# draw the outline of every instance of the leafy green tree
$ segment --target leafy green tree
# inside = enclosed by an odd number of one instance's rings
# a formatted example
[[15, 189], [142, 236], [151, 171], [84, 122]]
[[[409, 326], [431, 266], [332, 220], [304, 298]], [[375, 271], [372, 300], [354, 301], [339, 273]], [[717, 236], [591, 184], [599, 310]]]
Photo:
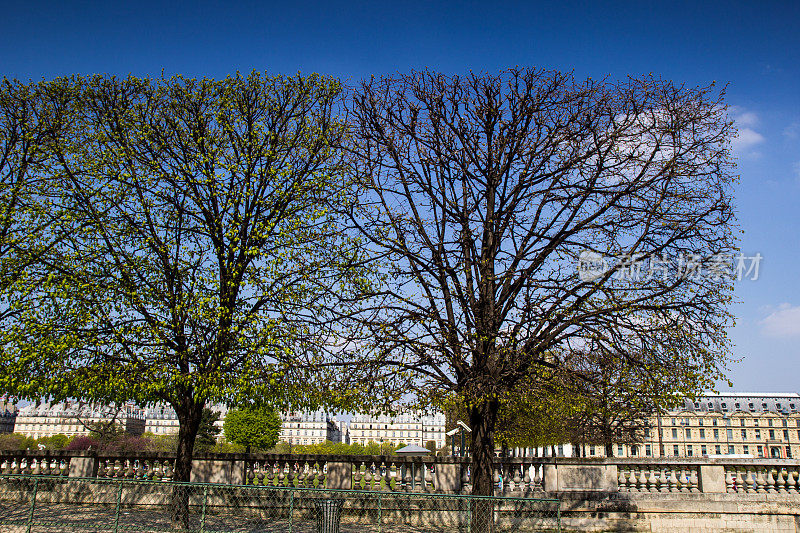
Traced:
[[278, 441], [281, 425], [281, 420], [274, 410], [263, 407], [247, 407], [239, 409], [232, 409], [227, 414], [223, 426], [225, 438], [230, 442], [246, 447], [246, 452], [249, 453], [252, 448], [265, 451], [273, 447]]
[[[68, 120], [44, 142], [53, 163], [45, 172], [52, 177], [48, 211], [68, 213], [61, 238], [45, 253], [41, 279], [16, 290], [27, 302], [7, 332], [4, 358], [22, 382], [38, 377], [27, 395], [58, 399], [77, 397], [107, 402], [135, 400], [141, 404], [167, 403], [175, 410], [180, 424], [174, 480], [188, 481], [204, 408], [211, 403], [239, 404], [254, 397], [299, 408], [350, 400], [356, 389], [336, 388], [324, 392], [313, 384], [331, 380], [335, 366], [319, 367], [320, 354], [337, 334], [327, 320], [334, 301], [364, 279], [347, 234], [338, 230], [336, 215], [324, 206], [345, 194], [348, 186], [338, 166], [338, 147], [344, 128], [332, 114], [343, 92], [338, 81], [317, 75], [273, 78], [255, 73], [215, 80], [78, 77], [39, 84], [42, 97], [56, 102]], [[175, 519], [186, 522], [188, 499], [176, 487]]]
[[217, 438], [220, 432], [220, 428], [216, 424], [220, 418], [220, 412], [208, 408], [204, 408], [202, 418], [197, 436], [197, 449], [200, 451], [210, 451], [217, 443]]

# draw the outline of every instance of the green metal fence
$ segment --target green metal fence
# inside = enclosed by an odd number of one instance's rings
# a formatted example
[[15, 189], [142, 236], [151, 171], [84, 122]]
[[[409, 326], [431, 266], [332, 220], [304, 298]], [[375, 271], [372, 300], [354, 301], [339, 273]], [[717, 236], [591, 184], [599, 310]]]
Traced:
[[541, 531], [561, 531], [559, 500], [526, 498], [500, 498], [438, 494], [260, 487], [236, 485], [159, 482], [12, 475], [0, 477], [0, 531], [9, 533], [102, 532], [169, 532], [188, 531], [202, 533], [242, 532], [337, 533], [386, 533], [453, 532], [476, 533]]

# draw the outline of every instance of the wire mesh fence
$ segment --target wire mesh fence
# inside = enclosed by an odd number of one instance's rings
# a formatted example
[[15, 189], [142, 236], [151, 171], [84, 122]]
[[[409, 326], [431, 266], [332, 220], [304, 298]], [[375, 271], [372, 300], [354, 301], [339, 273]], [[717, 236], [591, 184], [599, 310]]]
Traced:
[[559, 501], [551, 499], [483, 497], [441, 494], [424, 494], [349, 490], [278, 488], [235, 485], [160, 482], [36, 476], [1, 476], [0, 481], [0, 531], [9, 533], [112, 532], [283, 533], [388, 533], [451, 532], [478, 533], [541, 531], [561, 531]]

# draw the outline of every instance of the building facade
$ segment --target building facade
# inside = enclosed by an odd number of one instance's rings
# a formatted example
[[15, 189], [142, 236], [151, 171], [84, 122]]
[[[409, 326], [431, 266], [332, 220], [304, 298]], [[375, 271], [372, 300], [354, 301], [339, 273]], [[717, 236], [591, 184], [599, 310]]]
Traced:
[[[723, 394], [705, 395], [694, 400], [687, 399], [679, 408], [651, 417], [650, 426], [640, 443], [635, 445], [614, 444], [614, 457], [673, 457], [738, 456], [776, 458], [800, 458], [800, 396], [796, 393], [730, 393]], [[582, 455], [589, 457], [605, 457], [604, 446], [583, 445]]]
[[326, 441], [341, 442], [343, 436], [339, 423], [327, 413], [320, 411], [313, 412], [285, 412], [280, 414], [281, 422], [281, 428], [279, 440], [294, 445], [305, 445], [322, 443]]
[[136, 435], [143, 434], [145, 427], [145, 411], [132, 404], [126, 404], [121, 407], [71, 401], [53, 404], [47, 403], [38, 405], [32, 404], [20, 409], [17, 415], [14, 432], [35, 438], [47, 437], [59, 434], [71, 436], [89, 435], [94, 425], [118, 423], [128, 433]]
[[18, 409], [15, 403], [4, 397], [0, 397], [0, 434], [5, 433], [10, 433], [14, 432], [14, 429], [18, 412]]
[[354, 415], [349, 424], [349, 433], [350, 443], [365, 445], [371, 442], [379, 443], [388, 442], [400, 445], [415, 444], [423, 447], [429, 441], [435, 442], [437, 448], [442, 448], [445, 444], [445, 416], [441, 413], [426, 415], [410, 412], [393, 415], [370, 415], [360, 414]]

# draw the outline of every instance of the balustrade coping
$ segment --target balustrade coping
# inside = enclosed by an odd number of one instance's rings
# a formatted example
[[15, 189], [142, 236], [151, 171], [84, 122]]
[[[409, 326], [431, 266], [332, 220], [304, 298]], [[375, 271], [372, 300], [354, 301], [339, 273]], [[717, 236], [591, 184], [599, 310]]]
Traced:
[[[599, 466], [610, 465], [626, 466], [635, 465], [650, 466], [691, 465], [737, 466], [741, 465], [762, 466], [773, 465], [800, 466], [800, 459], [699, 457], [671, 457], [657, 458], [649, 457], [607, 458], [545, 457], [495, 458], [495, 464], [507, 464]], [[438, 464], [471, 464], [471, 459], [448, 456], [428, 456], [414, 457], [391, 455], [278, 454], [258, 453], [209, 453], [204, 452], [193, 454], [193, 460], [200, 460], [260, 462], [283, 461], [362, 463], [380, 463], [384, 462]], [[19, 457], [44, 458], [75, 458], [80, 457], [102, 459], [144, 459], [163, 460], [176, 458], [173, 452], [128, 452], [85, 450], [72, 451], [62, 450], [33, 450], [11, 451], [0, 451], [0, 459]]]

